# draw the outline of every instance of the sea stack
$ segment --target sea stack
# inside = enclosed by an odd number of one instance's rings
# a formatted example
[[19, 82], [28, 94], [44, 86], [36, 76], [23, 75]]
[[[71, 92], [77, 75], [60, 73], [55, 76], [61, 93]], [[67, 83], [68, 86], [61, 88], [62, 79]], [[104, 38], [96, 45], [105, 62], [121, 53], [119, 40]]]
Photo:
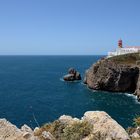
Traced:
[[81, 80], [81, 76], [80, 73], [73, 68], [69, 68], [68, 72], [69, 73], [62, 78], [66, 81], [70, 81]]

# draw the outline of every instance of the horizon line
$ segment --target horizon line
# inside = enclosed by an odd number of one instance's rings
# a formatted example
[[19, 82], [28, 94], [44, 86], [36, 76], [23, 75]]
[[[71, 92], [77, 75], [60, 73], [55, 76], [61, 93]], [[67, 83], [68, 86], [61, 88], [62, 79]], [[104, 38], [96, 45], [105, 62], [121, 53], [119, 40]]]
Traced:
[[107, 56], [104, 54], [0, 54], [0, 56]]

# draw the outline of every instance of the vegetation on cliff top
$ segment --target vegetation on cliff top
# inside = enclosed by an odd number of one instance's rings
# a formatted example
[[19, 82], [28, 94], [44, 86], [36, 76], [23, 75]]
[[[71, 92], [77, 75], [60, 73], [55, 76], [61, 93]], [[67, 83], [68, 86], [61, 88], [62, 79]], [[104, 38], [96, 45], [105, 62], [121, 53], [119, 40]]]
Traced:
[[[49, 132], [53, 135], [56, 140], [80, 140], [88, 136], [88, 139], [100, 140], [104, 140], [105, 138], [103, 134], [98, 133], [94, 134], [93, 133], [92, 134], [93, 126], [86, 121], [77, 121], [69, 124], [61, 121], [59, 120], [57, 120], [51, 123], [48, 123], [44, 125], [37, 131], [33, 134], [36, 136], [41, 140], [47, 140], [41, 135], [43, 131], [45, 131]], [[128, 133], [131, 139], [132, 140], [140, 140], [140, 137], [135, 137], [134, 138], [134, 133], [136, 133], [140, 136], [140, 116], [138, 116], [134, 118], [134, 123], [133, 121], [134, 127], [129, 127], [127, 130]], [[92, 136], [92, 137], [89, 136], [93, 135]]]
[[140, 53], [129, 53], [131, 54], [127, 54], [116, 56], [115, 56], [107, 59], [115, 61], [116, 63], [123, 64], [128, 64], [132, 65], [139, 64], [140, 66], [140, 62], [137, 61], [140, 61]]
[[140, 137], [137, 137], [137, 138], [132, 135], [136, 133], [140, 136], [140, 116], [136, 116], [133, 121], [133, 123], [134, 127], [131, 127], [127, 128], [127, 131], [131, 138], [131, 140], [140, 140]]
[[89, 123], [85, 121], [79, 122], [80, 121], [76, 122], [75, 122], [70, 125], [62, 122], [58, 120], [54, 121], [53, 123], [49, 123], [42, 126], [35, 134], [35, 136], [37, 136], [42, 140], [44, 140], [42, 136], [41, 135], [43, 131], [45, 131], [49, 132], [58, 140], [79, 140], [89, 135], [90, 135], [91, 132], [93, 128], [92, 127]]
[[140, 116], [136, 116], [138, 117], [134, 118], [134, 124], [136, 127], [140, 127]]

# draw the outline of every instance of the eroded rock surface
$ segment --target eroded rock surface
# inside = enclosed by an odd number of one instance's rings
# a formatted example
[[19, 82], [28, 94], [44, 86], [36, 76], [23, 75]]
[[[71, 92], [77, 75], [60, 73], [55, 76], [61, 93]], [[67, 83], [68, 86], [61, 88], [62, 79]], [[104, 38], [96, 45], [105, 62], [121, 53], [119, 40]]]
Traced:
[[[56, 121], [61, 122], [56, 125], [53, 124], [49, 129], [45, 130], [45, 127], [38, 128], [38, 127], [34, 129], [34, 131], [29, 127], [26, 125], [22, 126], [21, 129], [18, 128], [14, 125], [9, 122], [5, 119], [0, 119], [0, 140], [60, 140], [62, 139], [58, 137], [61, 136], [62, 136], [65, 131], [71, 130], [71, 131], [66, 133], [69, 134], [73, 135], [74, 132], [72, 130], [78, 131], [80, 134], [81, 132], [80, 131], [72, 127], [70, 127], [74, 125], [76, 128], [78, 124], [78, 128], [81, 130], [87, 131], [88, 130], [84, 128], [88, 128], [91, 131], [81, 139], [77, 139], [76, 137], [72, 137], [72, 140], [130, 140], [130, 138], [126, 131], [114, 120], [106, 113], [102, 111], [87, 111], [81, 119], [75, 118], [70, 117], [72, 116], [63, 115]], [[54, 135], [51, 134], [55, 134], [59, 132], [57, 139]], [[64, 136], [62, 137], [66, 140], [67, 138], [67, 134], [66, 136], [65, 138]], [[69, 128], [73, 128], [74, 129], [66, 129], [65, 127]], [[86, 126], [88, 126], [89, 123], [90, 129]], [[52, 129], [54, 132], [52, 133], [50, 133], [50, 131], [52, 132]], [[80, 127], [82, 123], [82, 129]], [[61, 125], [63, 126], [58, 126], [58, 124]], [[86, 125], [83, 126], [83, 123], [84, 124]], [[75, 136], [77, 136], [76, 134], [75, 132]], [[49, 131], [50, 128], [51, 130]], [[135, 136], [136, 138], [136, 133]], [[64, 128], [64, 132], [63, 130]]]
[[86, 72], [85, 74], [84, 83], [87, 84], [88, 87], [95, 90], [102, 90], [116, 92], [131, 92], [136, 94], [139, 100], [140, 98], [140, 71], [139, 73], [140, 69], [139, 66], [135, 65], [120, 64], [108, 59], [103, 59], [105, 60], [100, 60], [96, 63], [91, 66]]
[[93, 125], [93, 134], [97, 135], [97, 134], [101, 136], [104, 140], [128, 140], [130, 139], [124, 128], [122, 127], [106, 113], [102, 111], [89, 111], [85, 113], [83, 118], [82, 119], [82, 120], [86, 120], [87, 121], [91, 124]]
[[[139, 70], [139, 76], [138, 76], [137, 86], [136, 86], [136, 89], [134, 95], [136, 95], [139, 102], [140, 102], [140, 70]], [[140, 69], [140, 68], [139, 68]]]
[[81, 80], [81, 76], [80, 73], [73, 68], [71, 68], [68, 70], [68, 74], [63, 77], [64, 80], [66, 81], [70, 81]]
[[129, 136], [123, 127], [122, 127], [114, 120], [105, 112], [101, 111], [89, 111], [84, 114], [84, 116], [80, 119], [82, 120], [75, 118], [70, 117], [72, 116], [68, 116], [64, 115], [59, 118], [60, 121], [67, 124], [74, 124], [72, 123], [77, 122], [84, 121], [89, 122], [89, 124], [93, 126], [93, 129], [91, 134], [83, 139], [84, 140], [93, 140], [95, 139], [100, 140], [98, 139], [107, 140], [129, 140], [130, 138]]
[[9, 122], [5, 119], [0, 119], [0, 140], [35, 140], [35, 139], [33, 135], [33, 131], [26, 125], [22, 127], [22, 129], [17, 128], [17, 127]]

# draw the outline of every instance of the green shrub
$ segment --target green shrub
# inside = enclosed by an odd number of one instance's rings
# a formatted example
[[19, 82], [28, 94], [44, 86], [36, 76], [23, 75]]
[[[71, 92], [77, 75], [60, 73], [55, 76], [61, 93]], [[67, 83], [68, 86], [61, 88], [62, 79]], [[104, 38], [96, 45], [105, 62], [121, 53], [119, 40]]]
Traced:
[[140, 125], [140, 116], [136, 116], [133, 120], [134, 127], [128, 127], [126, 131], [127, 131], [127, 133], [131, 136], [131, 140], [140, 140], [140, 138], [135, 138], [132, 136], [131, 135], [136, 132], [136, 133], [140, 135], [140, 127], [139, 129]]
[[51, 123], [46, 124], [40, 128], [42, 131], [43, 133], [43, 131], [47, 131], [51, 133], [57, 140], [61, 140], [62, 134], [63, 134], [63, 130], [66, 126], [66, 124], [61, 122], [62, 121], [57, 120]]
[[92, 126], [87, 122], [85, 121], [79, 122], [75, 122], [71, 124], [69, 124], [69, 125], [58, 120], [56, 121], [52, 122], [54, 123], [49, 123], [42, 126], [34, 135], [39, 137], [41, 139], [39, 140], [44, 140], [42, 136], [41, 135], [43, 131], [47, 131], [51, 133], [57, 140], [79, 140], [91, 134], [92, 130]]
[[138, 117], [134, 118], [134, 124], [136, 127], [140, 126], [140, 116], [136, 116]]
[[76, 122], [71, 125], [67, 126], [64, 130], [64, 132], [62, 138], [64, 140], [79, 140], [89, 135], [92, 131], [92, 127], [88, 122], [84, 121], [82, 122]]

